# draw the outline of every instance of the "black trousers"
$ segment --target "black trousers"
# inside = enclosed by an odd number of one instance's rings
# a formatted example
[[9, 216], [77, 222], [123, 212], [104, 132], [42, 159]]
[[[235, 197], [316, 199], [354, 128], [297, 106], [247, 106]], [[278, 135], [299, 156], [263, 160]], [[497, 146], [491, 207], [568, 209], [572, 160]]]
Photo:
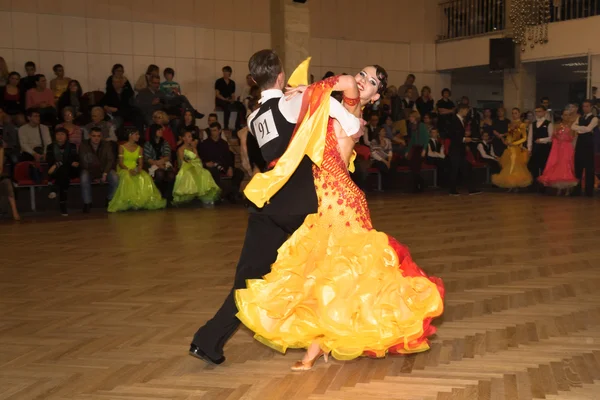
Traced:
[[[239, 194], [241, 183], [244, 178], [244, 172], [238, 168], [233, 167], [233, 175], [231, 178], [231, 193], [235, 195]], [[221, 173], [217, 167], [207, 168], [210, 172], [217, 185], [222, 188], [221, 181], [222, 177]]]
[[463, 184], [466, 184], [470, 192], [475, 190], [475, 185], [472, 172], [472, 165], [467, 161], [465, 152], [456, 151], [450, 150], [450, 169], [449, 190], [451, 194], [457, 192], [457, 188], [459, 176], [462, 177]]
[[593, 138], [592, 133], [587, 134], [582, 134], [578, 136], [575, 152], [575, 177], [580, 180], [580, 182], [576, 188], [574, 194], [581, 194], [581, 181], [585, 169], [585, 194], [590, 197], [593, 196], [595, 175], [594, 154]]
[[537, 183], [537, 178], [542, 174], [545, 168], [549, 155], [551, 148], [550, 144], [533, 144], [533, 146], [530, 161], [529, 159], [528, 168], [532, 174], [534, 185], [536, 181]]
[[248, 221], [248, 225], [243, 246], [236, 271], [233, 287], [222, 305], [213, 318], [198, 330], [194, 336], [192, 343], [201, 349], [204, 353], [213, 358], [218, 359], [223, 355], [223, 349], [226, 342], [234, 333], [241, 322], [236, 318], [237, 310], [234, 296], [235, 289], [246, 288], [246, 279], [258, 279], [270, 272], [271, 266], [277, 258], [277, 251], [287, 239], [304, 221], [307, 215], [268, 215], [260, 213], [250, 213]]

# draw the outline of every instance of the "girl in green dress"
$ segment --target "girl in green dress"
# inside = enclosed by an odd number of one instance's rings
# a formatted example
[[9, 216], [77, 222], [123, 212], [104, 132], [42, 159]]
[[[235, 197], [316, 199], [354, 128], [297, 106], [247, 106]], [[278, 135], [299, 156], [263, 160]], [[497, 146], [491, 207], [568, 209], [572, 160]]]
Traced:
[[212, 177], [210, 172], [203, 167], [195, 146], [193, 146], [194, 140], [191, 131], [185, 131], [182, 138], [183, 144], [178, 151], [178, 162], [180, 169], [177, 175], [173, 192], [173, 203], [178, 204], [188, 202], [196, 198], [200, 199], [205, 205], [213, 205], [215, 200], [219, 199], [220, 189]]
[[161, 209], [166, 206], [166, 200], [162, 198], [160, 192], [147, 172], [143, 170], [143, 161], [142, 148], [136, 143], [139, 141], [140, 135], [136, 129], [129, 132], [128, 141], [119, 147], [119, 162], [118, 166], [119, 184], [114, 196], [110, 202], [108, 208], [109, 212], [144, 209], [150, 210]]

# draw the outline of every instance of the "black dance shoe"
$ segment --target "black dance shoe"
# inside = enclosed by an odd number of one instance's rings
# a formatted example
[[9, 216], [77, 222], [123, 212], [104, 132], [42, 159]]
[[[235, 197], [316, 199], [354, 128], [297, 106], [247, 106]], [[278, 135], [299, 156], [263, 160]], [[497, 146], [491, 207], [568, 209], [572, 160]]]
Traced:
[[225, 360], [225, 357], [223, 356], [217, 359], [214, 359], [209, 356], [202, 351], [199, 347], [193, 344], [190, 345], [189, 355], [204, 361], [210, 364], [218, 365], [222, 364]]

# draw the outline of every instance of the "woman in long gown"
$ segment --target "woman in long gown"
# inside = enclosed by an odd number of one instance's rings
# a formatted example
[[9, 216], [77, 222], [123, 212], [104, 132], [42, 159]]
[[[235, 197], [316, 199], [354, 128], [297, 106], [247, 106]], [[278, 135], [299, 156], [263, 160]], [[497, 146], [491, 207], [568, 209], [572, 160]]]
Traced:
[[[309, 86], [304, 94], [302, 110], [290, 146], [271, 171], [256, 175], [244, 191], [248, 199], [260, 207], [286, 182], [304, 155], [308, 155], [314, 161], [313, 174], [319, 203], [318, 212], [307, 217], [304, 223], [278, 251], [278, 257], [271, 270], [263, 279], [249, 280], [246, 289], [238, 290], [235, 294], [239, 320], [256, 333], [256, 339], [283, 353], [289, 348], [307, 348], [304, 358], [293, 365], [292, 371], [310, 370], [317, 359], [330, 353], [337, 359], [348, 360], [361, 356], [383, 357], [388, 353], [412, 353], [429, 350], [427, 337], [435, 332], [430, 320], [442, 314], [444, 289], [440, 279], [428, 277], [412, 260], [408, 249], [387, 235], [373, 229], [365, 195], [352, 181], [348, 169], [352, 170], [353, 140], [342, 131], [339, 122], [328, 117], [330, 92], [340, 77], [333, 77]], [[344, 91], [344, 105], [358, 113], [358, 106], [376, 100], [385, 88], [387, 75], [381, 66], [368, 66], [349, 82], [349, 88]]]
[[215, 182], [209, 170], [203, 168], [202, 163], [198, 155], [193, 136], [193, 131], [190, 129], [185, 131], [182, 137], [183, 143], [178, 152], [178, 162], [180, 169], [177, 175], [173, 192], [174, 204], [180, 204], [191, 201], [196, 198], [200, 199], [205, 205], [214, 205], [215, 200], [219, 198], [220, 192], [220, 188]]
[[530, 186], [533, 180], [532, 176], [527, 166], [529, 158], [528, 151], [521, 146], [527, 141], [527, 126], [521, 119], [521, 114], [519, 108], [513, 108], [512, 113], [512, 119], [505, 141], [507, 148], [503, 153], [500, 159], [502, 169], [500, 173], [492, 176], [492, 183], [497, 186], [503, 188], [507, 188], [511, 191]]
[[[562, 190], [565, 189], [565, 195], [568, 195], [573, 187], [577, 186], [578, 180], [574, 173], [574, 147], [573, 142], [576, 136], [570, 128], [573, 122], [571, 114], [568, 110], [564, 110], [562, 114], [562, 119], [558, 126], [551, 137], [552, 145], [551, 151], [543, 173], [537, 180], [545, 186], [553, 187], [558, 190], [557, 195], [560, 195]], [[545, 139], [538, 139], [539, 142]]]
[[142, 150], [138, 143], [140, 135], [136, 129], [129, 132], [128, 141], [119, 147], [119, 158], [118, 167], [119, 183], [116, 191], [108, 207], [108, 212], [114, 212], [123, 211], [131, 209], [137, 210], [142, 209], [153, 210], [165, 208], [167, 202], [162, 197], [152, 178], [143, 168], [143, 157]]

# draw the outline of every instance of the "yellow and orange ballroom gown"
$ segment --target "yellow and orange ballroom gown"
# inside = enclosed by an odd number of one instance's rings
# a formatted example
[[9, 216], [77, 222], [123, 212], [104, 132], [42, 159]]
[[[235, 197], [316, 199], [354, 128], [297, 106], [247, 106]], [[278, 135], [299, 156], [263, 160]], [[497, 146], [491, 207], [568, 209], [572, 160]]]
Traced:
[[529, 154], [527, 150], [522, 147], [523, 143], [527, 140], [527, 127], [525, 123], [521, 123], [516, 126], [512, 125], [509, 129], [506, 139], [507, 148], [500, 158], [500, 162], [502, 169], [500, 173], [493, 175], [491, 179], [493, 184], [502, 188], [522, 188], [530, 186], [534, 180], [528, 168]]
[[388, 353], [411, 353], [429, 350], [428, 337], [436, 331], [430, 321], [443, 313], [444, 286], [439, 278], [429, 277], [414, 263], [407, 248], [391, 237], [373, 228], [365, 195], [352, 181], [345, 161], [340, 155], [332, 120], [328, 118], [330, 93], [335, 80], [331, 79], [308, 86], [296, 131], [288, 149], [270, 172], [255, 175], [244, 192], [255, 205], [262, 206], [287, 180], [305, 154], [314, 161], [313, 174], [319, 204], [318, 213], [309, 215], [303, 224], [278, 251], [278, 257], [269, 274], [260, 279], [247, 281], [247, 289], [237, 290], [235, 296], [240, 321], [255, 332], [255, 339], [281, 352], [291, 348], [307, 348], [313, 341], [318, 341], [322, 349], [340, 360], [349, 360], [361, 356], [382, 357]]

